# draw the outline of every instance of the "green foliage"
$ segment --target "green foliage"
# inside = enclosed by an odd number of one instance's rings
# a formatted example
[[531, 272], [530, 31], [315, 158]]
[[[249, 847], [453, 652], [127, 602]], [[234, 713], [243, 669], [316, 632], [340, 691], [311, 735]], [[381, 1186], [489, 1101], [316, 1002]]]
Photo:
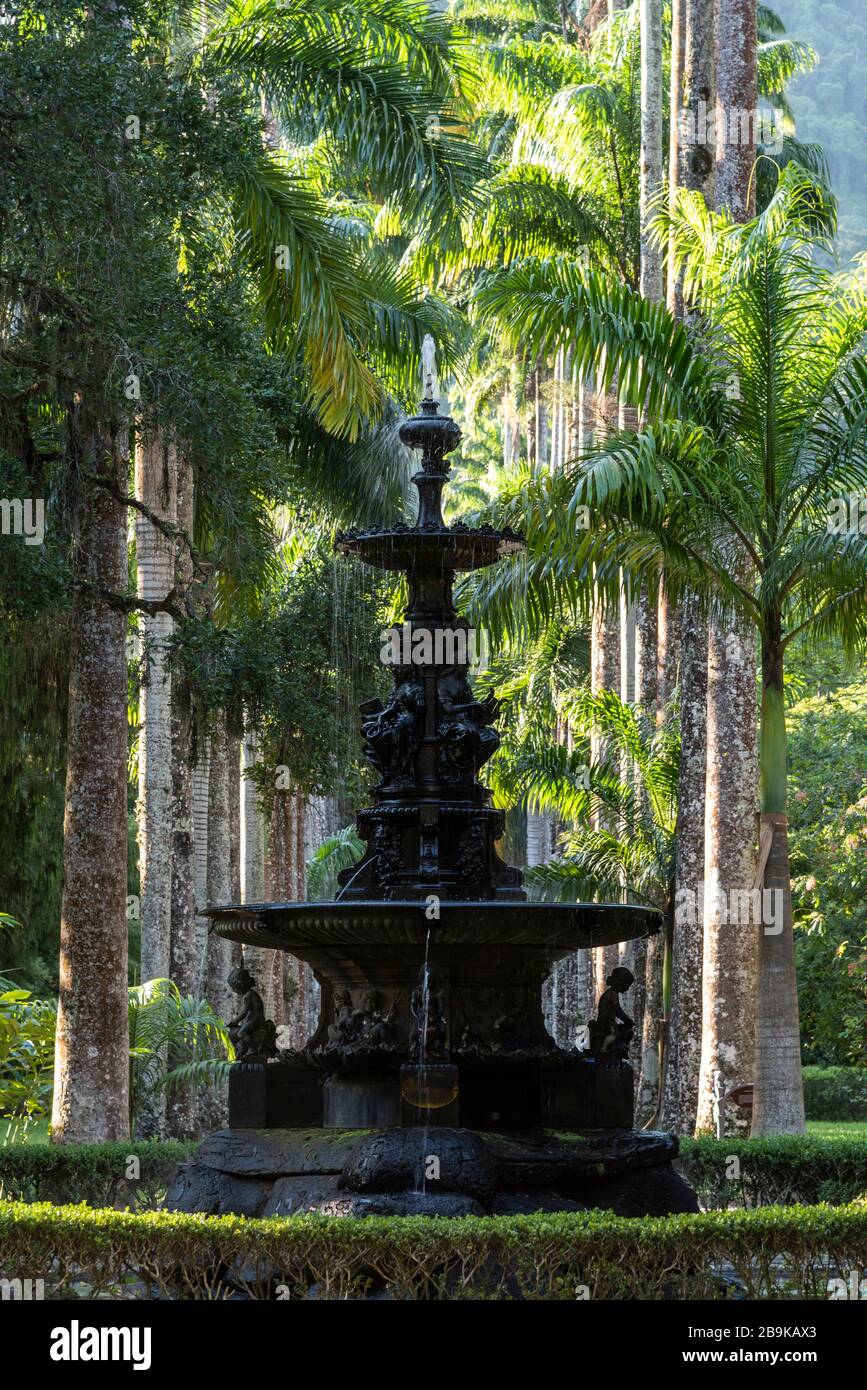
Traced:
[[365, 847], [354, 826], [348, 826], [323, 841], [306, 862], [306, 878], [307, 898], [311, 901], [332, 901], [338, 890], [337, 876], [340, 871], [358, 862], [363, 854]]
[[867, 1066], [804, 1066], [803, 1071], [805, 1110], [808, 1120], [844, 1121], [867, 1121]]
[[47, 1143], [10, 1144], [0, 1148], [0, 1197], [9, 1201], [66, 1203], [72, 1200], [94, 1207], [153, 1209], [159, 1205], [179, 1163], [190, 1156], [195, 1145], [177, 1142], [136, 1140], [129, 1143], [108, 1143], [97, 1145], [58, 1145]]
[[[55, 987], [59, 933], [65, 776], [66, 695], [64, 679], [68, 653], [68, 627], [44, 610], [38, 615], [5, 614], [3, 640], [0, 644], [0, 770], [0, 900], [21, 924], [16, 931], [0, 932], [0, 975], [9, 975], [40, 994]], [[9, 555], [9, 546], [4, 540], [4, 557]]]
[[[834, 673], [831, 653], [823, 649], [818, 668], [807, 667], [809, 690], [788, 712], [790, 779], [796, 790], [790, 798], [790, 839], [799, 995], [805, 1060], [849, 1066], [862, 1064], [867, 1046], [867, 715], [867, 684], [844, 670]], [[805, 659], [798, 653], [798, 670]]]
[[[733, 1206], [750, 1208], [780, 1205], [852, 1201], [867, 1190], [867, 1157], [862, 1140], [825, 1140], [795, 1136], [740, 1140], [730, 1137], [722, 1141], [708, 1138], [681, 1139], [679, 1166], [695, 1190], [703, 1207], [724, 1212]], [[737, 1160], [737, 1176], [732, 1176], [732, 1159]]]
[[667, 912], [672, 904], [680, 738], [670, 725], [658, 730], [639, 707], [624, 703], [614, 691], [591, 692], [585, 688], [571, 694], [563, 703], [563, 712], [578, 740], [588, 740], [591, 731], [599, 735], [605, 754], [597, 765], [575, 767], [588, 745], [581, 742], [576, 754], [558, 746], [515, 765], [530, 791], [530, 802], [574, 824], [561, 837], [561, 853], [554, 859], [527, 872], [528, 881], [543, 897], [565, 897], [573, 902], [583, 896], [617, 896], [624, 892], [633, 900], [647, 903]]
[[[23, 1138], [33, 1122], [50, 1114], [53, 1083], [54, 1042], [56, 1018], [56, 1005], [54, 1001], [34, 998], [29, 991], [16, 988], [11, 981], [0, 978], [0, 1119], [8, 1118], [14, 1121], [12, 1132], [16, 1139]], [[0, 914], [0, 926], [8, 926], [10, 919]]]
[[278, 786], [319, 793], [357, 794], [363, 784], [357, 725], [357, 702], [382, 689], [385, 671], [379, 660], [378, 620], [385, 590], [375, 572], [327, 557], [324, 545], [295, 556], [282, 578], [253, 614], [238, 614], [230, 625], [219, 627], [206, 619], [180, 622], [172, 641], [172, 663], [190, 681], [203, 721], [213, 710], [226, 709], [239, 723], [242, 709], [259, 736], [259, 759], [254, 776], [265, 806], [269, 806]]
[[723, 1299], [732, 1296], [732, 1283], [719, 1277], [719, 1266], [726, 1263], [747, 1297], [826, 1299], [830, 1277], [861, 1264], [867, 1240], [867, 1206], [796, 1207], [659, 1218], [620, 1218], [601, 1213], [489, 1218], [376, 1218], [345, 1222], [315, 1215], [267, 1220], [154, 1213], [148, 1214], [0, 1202], [0, 1275], [12, 1276], [24, 1269], [51, 1270], [52, 1296], [71, 1296], [77, 1284], [90, 1297], [127, 1295], [179, 1299], [222, 1299], [234, 1288], [254, 1298], [271, 1298], [279, 1285], [285, 1297], [307, 1299], [315, 1284], [317, 1300], [345, 1300], [383, 1289], [395, 1300], [575, 1300], [577, 1285], [586, 1285], [591, 1299]]
[[[154, 980], [129, 990], [130, 1129], [134, 1132], [137, 1118], [148, 1097], [161, 1089], [171, 1090], [192, 1083], [211, 1083], [223, 1076], [235, 1053], [224, 1024], [206, 1001], [184, 997], [170, 980]], [[34, 998], [29, 991], [17, 989], [9, 981], [0, 979], [0, 1117], [15, 1120], [8, 1141], [23, 1139], [33, 1122], [51, 1115], [57, 1000]]]
[[129, 990], [129, 1058], [130, 1132], [135, 1133], [138, 1118], [149, 1097], [164, 1089], [169, 1091], [191, 1083], [213, 1083], [225, 1077], [229, 1064], [234, 1058], [234, 1048], [223, 1021], [206, 1001], [183, 996], [171, 979], [155, 979]]

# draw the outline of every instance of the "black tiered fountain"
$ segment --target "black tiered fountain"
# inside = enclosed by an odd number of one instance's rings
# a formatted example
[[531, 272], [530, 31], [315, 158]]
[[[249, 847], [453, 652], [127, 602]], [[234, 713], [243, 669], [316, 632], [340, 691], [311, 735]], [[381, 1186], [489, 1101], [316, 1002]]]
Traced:
[[455, 574], [488, 566], [523, 549], [521, 537], [509, 531], [444, 524], [440, 498], [450, 470], [445, 459], [462, 438], [454, 419], [439, 414], [431, 371], [420, 413], [401, 426], [400, 438], [419, 453], [417, 524], [338, 535], [340, 553], [407, 576], [408, 606], [400, 636], [404, 649], [389, 702], [369, 701], [361, 709], [366, 755], [380, 776], [373, 806], [358, 813], [358, 828], [368, 847], [360, 861], [344, 872], [336, 901], [229, 905], [210, 909], [215, 933], [245, 945], [287, 951], [310, 964], [321, 987], [321, 1022], [302, 1052], [277, 1054], [252, 981], [240, 971], [233, 983], [243, 1002], [234, 1030], [239, 1060], [230, 1068], [229, 1129], [212, 1134], [181, 1172], [168, 1200], [177, 1209], [266, 1215], [313, 1209], [338, 1214], [423, 1212], [453, 1214], [608, 1207], [630, 1214], [696, 1209], [693, 1196], [670, 1166], [677, 1146], [671, 1135], [633, 1131], [633, 1072], [625, 1058], [623, 1026], [592, 1028], [588, 1052], [559, 1049], [543, 1025], [542, 986], [554, 963], [572, 952], [645, 937], [660, 929], [657, 914], [638, 906], [528, 903], [520, 871], [505, 864], [498, 850], [505, 819], [477, 775], [499, 744], [494, 697], [476, 700], [470, 684], [468, 626], [454, 611], [452, 592]]

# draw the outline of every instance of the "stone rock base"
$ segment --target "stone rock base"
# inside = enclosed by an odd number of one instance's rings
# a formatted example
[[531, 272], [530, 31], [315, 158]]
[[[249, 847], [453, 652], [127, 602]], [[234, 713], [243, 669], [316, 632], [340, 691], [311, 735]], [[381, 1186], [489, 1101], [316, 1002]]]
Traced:
[[505, 1135], [454, 1128], [396, 1128], [383, 1130], [234, 1129], [214, 1132], [179, 1170], [165, 1200], [168, 1210], [263, 1217], [289, 1215], [311, 1211], [338, 1216], [395, 1215], [473, 1216], [604, 1209], [626, 1216], [662, 1215], [699, 1210], [694, 1193], [671, 1165], [677, 1154], [677, 1139], [669, 1133], [621, 1130], [541, 1131]]

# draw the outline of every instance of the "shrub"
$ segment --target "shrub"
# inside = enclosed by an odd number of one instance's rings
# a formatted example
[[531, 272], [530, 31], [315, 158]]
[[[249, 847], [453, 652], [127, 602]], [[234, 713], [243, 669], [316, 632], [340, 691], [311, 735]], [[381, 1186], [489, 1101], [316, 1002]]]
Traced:
[[790, 1136], [746, 1140], [701, 1138], [681, 1140], [678, 1166], [695, 1190], [704, 1209], [816, 1203], [823, 1201], [851, 1201], [867, 1189], [867, 1146], [860, 1140], [827, 1140]]
[[374, 1294], [400, 1300], [574, 1300], [583, 1286], [591, 1299], [723, 1299], [731, 1296], [826, 1299], [830, 1277], [847, 1276], [867, 1263], [867, 1206], [783, 1208], [660, 1218], [619, 1218], [603, 1213], [487, 1218], [368, 1218], [357, 1220], [311, 1216], [254, 1220], [159, 1213], [136, 1213], [0, 1202], [0, 1278], [44, 1278], [49, 1297], [216, 1299], [235, 1293], [252, 1298], [340, 1300]]
[[126, 1143], [84, 1144], [63, 1146], [46, 1143], [0, 1146], [0, 1196], [12, 1201], [66, 1203], [74, 1201], [96, 1207], [152, 1209], [158, 1206], [178, 1164], [191, 1153], [196, 1144], [187, 1143], [132, 1140]]
[[808, 1120], [848, 1121], [867, 1121], [867, 1067], [829, 1067], [807, 1066], [803, 1070], [805, 1109]]

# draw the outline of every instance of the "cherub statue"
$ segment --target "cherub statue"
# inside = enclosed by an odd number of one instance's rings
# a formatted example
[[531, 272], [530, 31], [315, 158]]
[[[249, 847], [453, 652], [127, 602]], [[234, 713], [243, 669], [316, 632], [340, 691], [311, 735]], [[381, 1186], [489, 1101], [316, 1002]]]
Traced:
[[397, 1015], [396, 999], [392, 1001], [387, 1011], [383, 1010], [376, 996], [368, 1025], [367, 1037], [371, 1047], [390, 1047], [394, 1041], [394, 1027]]
[[411, 783], [413, 774], [413, 755], [418, 744], [420, 725], [425, 708], [424, 686], [417, 673], [409, 668], [398, 672], [392, 698], [384, 708], [379, 700], [367, 702], [362, 707], [362, 731], [365, 741], [364, 754], [386, 780], [397, 786]]
[[606, 980], [607, 988], [600, 997], [596, 1020], [589, 1021], [589, 1054], [598, 1059], [625, 1061], [634, 1030], [634, 1021], [621, 1009], [619, 996], [627, 991], [634, 984], [634, 975], [625, 967], [617, 966]]
[[437, 732], [440, 743], [440, 768], [442, 775], [447, 776], [450, 771], [462, 775], [473, 774], [495, 753], [500, 741], [499, 734], [492, 726], [499, 709], [499, 702], [490, 691], [482, 702], [475, 700], [464, 670], [458, 666], [447, 669], [439, 678], [437, 686], [438, 719]]
[[241, 1012], [228, 1022], [227, 1030], [235, 1048], [237, 1061], [255, 1057], [274, 1057], [277, 1052], [275, 1024], [266, 1018], [264, 1006], [261, 996], [254, 987], [255, 981], [245, 967], [241, 966], [230, 971], [227, 982], [232, 991], [241, 996], [242, 1002]]
[[348, 990], [336, 990], [333, 997], [333, 1020], [328, 1029], [328, 1040], [330, 1045], [337, 1047], [344, 1047], [351, 1042], [353, 1030], [353, 1008], [351, 996]]

